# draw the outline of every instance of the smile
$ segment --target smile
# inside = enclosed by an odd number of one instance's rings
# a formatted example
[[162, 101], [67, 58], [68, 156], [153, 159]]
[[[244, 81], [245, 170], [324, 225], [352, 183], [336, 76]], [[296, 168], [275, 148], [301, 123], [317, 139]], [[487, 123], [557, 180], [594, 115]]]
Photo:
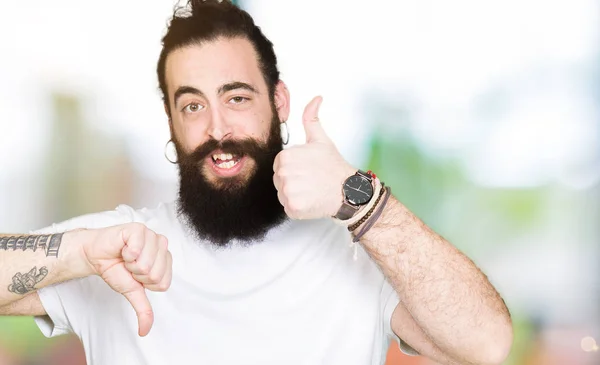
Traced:
[[208, 158], [213, 172], [217, 175], [223, 177], [230, 177], [238, 174], [241, 170], [247, 157], [228, 153], [222, 153], [214, 153]]
[[213, 163], [218, 167], [222, 169], [228, 169], [232, 168], [238, 164], [238, 163], [241, 159], [239, 156], [230, 154], [213, 154], [212, 157]]

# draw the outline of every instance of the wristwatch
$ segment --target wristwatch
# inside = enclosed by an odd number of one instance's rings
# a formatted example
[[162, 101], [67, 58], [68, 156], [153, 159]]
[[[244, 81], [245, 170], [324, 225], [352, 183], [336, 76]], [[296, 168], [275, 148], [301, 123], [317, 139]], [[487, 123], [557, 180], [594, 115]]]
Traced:
[[346, 220], [352, 218], [360, 208], [362, 206], [367, 204], [372, 199], [374, 192], [374, 190], [372, 182], [375, 176], [371, 171], [365, 172], [359, 169], [357, 172], [346, 179], [343, 184], [343, 192], [344, 198], [342, 204], [334, 218], [341, 220]]

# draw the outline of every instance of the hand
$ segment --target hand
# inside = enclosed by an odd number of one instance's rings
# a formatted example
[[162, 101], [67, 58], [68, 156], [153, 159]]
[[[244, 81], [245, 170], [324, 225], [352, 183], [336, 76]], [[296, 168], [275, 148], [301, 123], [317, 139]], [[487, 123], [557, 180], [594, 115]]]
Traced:
[[333, 143], [326, 134], [318, 118], [318, 111], [322, 101], [322, 97], [315, 97], [305, 108], [303, 116], [303, 123], [306, 135], [306, 144], [291, 147], [282, 151], [276, 156], [274, 164], [274, 184], [278, 192], [278, 197], [288, 216], [295, 219], [313, 219], [334, 216], [342, 204], [343, 195], [342, 186], [345, 179], [355, 173], [356, 169], [346, 162]]
[[168, 248], [168, 242], [165, 236], [157, 234], [142, 224], [136, 223], [130, 223], [107, 228], [79, 231], [79, 234], [83, 234], [83, 254], [89, 265], [93, 274], [99, 275], [112, 289], [125, 296], [136, 312], [138, 319], [140, 336], [146, 336], [152, 326], [154, 317], [152, 309], [144, 289], [155, 291], [166, 291], [170, 286], [172, 275], [172, 258]]

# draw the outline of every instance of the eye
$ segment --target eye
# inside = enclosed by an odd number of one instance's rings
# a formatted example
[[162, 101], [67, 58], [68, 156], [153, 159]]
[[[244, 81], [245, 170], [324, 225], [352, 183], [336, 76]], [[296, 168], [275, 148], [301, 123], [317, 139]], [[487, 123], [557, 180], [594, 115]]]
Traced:
[[183, 108], [183, 111], [187, 113], [195, 113], [199, 111], [203, 108], [203, 106], [197, 103], [190, 103]]
[[244, 103], [244, 102], [249, 100], [250, 99], [245, 97], [239, 96], [235, 96], [230, 99], [229, 102], [235, 104], [239, 104]]

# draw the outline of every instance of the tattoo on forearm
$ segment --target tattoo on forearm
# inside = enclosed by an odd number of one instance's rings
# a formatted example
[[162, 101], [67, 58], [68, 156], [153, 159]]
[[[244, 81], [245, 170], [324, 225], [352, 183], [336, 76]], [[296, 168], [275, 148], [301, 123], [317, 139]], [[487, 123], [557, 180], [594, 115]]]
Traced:
[[35, 285], [40, 282], [46, 277], [48, 273], [48, 269], [45, 267], [41, 267], [38, 272], [37, 267], [33, 267], [29, 272], [24, 274], [20, 273], [15, 274], [12, 279], [12, 284], [8, 285], [8, 290], [13, 293], [22, 295], [35, 290]]
[[32, 251], [43, 250], [47, 257], [53, 256], [54, 257], [58, 257], [59, 249], [62, 241], [63, 233], [47, 235], [12, 236], [0, 237], [0, 249], [5, 251], [10, 250], [14, 251], [19, 250], [23, 251], [30, 250]]
[[61, 233], [59, 234], [55, 234], [51, 236], [46, 252], [46, 256], [49, 256], [58, 257], [58, 253], [62, 240], [62, 238], [63, 234]]

